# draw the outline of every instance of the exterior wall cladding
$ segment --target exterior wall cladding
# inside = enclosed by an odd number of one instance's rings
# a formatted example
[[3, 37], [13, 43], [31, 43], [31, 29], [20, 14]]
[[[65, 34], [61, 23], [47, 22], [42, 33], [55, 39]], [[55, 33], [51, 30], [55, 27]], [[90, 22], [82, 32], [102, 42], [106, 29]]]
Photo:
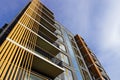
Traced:
[[106, 73], [94, 54], [93, 54], [87, 46], [83, 39], [78, 35], [75, 36], [61, 25], [61, 24], [56, 21], [55, 21], [53, 13], [37, 0], [30, 1], [27, 5], [13, 21], [11, 24], [7, 25], [0, 35], [0, 80], [110, 80]]

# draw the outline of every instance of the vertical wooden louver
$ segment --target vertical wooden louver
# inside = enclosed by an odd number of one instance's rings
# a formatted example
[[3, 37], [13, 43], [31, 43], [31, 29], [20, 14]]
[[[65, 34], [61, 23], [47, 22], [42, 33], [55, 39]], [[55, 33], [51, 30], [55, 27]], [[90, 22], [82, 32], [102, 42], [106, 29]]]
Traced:
[[0, 75], [2, 80], [15, 80], [13, 79], [18, 80], [22, 79], [26, 76], [29, 76], [30, 72], [33, 59], [34, 56], [23, 49], [22, 49], [14, 44], [10, 42], [7, 40], [3, 43], [2, 47], [3, 45], [3, 50], [1, 47], [1, 56], [0, 60], [1, 58], [1, 62], [0, 66], [1, 68], [0, 72], [1, 70]]

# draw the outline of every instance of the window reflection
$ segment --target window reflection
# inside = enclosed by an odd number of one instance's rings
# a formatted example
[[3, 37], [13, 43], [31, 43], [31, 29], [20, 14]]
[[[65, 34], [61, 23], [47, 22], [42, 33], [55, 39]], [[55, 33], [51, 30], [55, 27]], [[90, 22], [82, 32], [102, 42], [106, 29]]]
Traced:
[[57, 30], [54, 32], [61, 35], [61, 31], [59, 30]]
[[43, 79], [38, 77], [34, 75], [30, 75], [30, 80], [43, 80]]
[[63, 34], [66, 41], [67, 47], [68, 45], [68, 50], [70, 54], [73, 65], [74, 69], [76, 69], [75, 72], [78, 80], [82, 80], [82, 78], [79, 67], [78, 63], [77, 63], [75, 54], [73, 48], [72, 50], [72, 46], [70, 40], [66, 31], [64, 30], [62, 30], [64, 34]]
[[[19, 68], [18, 72], [19, 70], [19, 73], [17, 75], [15, 80], [48, 80], [50, 79], [42, 75], [32, 71], [33, 72], [27, 73], [29, 72], [23, 69], [24, 68]], [[24, 72], [25, 76], [23, 78], [22, 76], [24, 75], [20, 73], [22, 72], [20, 71]], [[21, 78], [20, 79], [20, 77], [21, 77]]]
[[57, 35], [58, 39], [62, 41], [63, 43], [63, 38], [59, 35]]
[[30, 74], [30, 80], [49, 80], [47, 79], [42, 77], [42, 76], [35, 74]]
[[65, 68], [64, 76], [65, 80], [73, 80], [73, 77], [71, 71]]
[[69, 65], [68, 57], [65, 55], [61, 53], [60, 52], [61, 59], [62, 61]]
[[66, 51], [65, 46], [63, 44], [59, 44], [59, 48], [64, 51]]

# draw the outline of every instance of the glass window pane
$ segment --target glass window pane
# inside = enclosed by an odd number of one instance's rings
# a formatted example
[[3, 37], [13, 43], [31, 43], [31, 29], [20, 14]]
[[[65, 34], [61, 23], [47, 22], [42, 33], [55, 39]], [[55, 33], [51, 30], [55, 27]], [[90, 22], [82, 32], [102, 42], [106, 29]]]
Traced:
[[64, 51], [66, 51], [65, 46], [63, 44], [59, 44], [59, 48]]
[[61, 31], [57, 30], [54, 32], [61, 35]]
[[69, 65], [68, 57], [65, 55], [61, 53], [60, 56], [61, 56], [61, 60], [67, 64]]
[[57, 35], [58, 39], [62, 41], [63, 43], [63, 38], [59, 35]]
[[37, 74], [32, 74], [34, 73], [30, 74], [30, 80], [49, 80], [44, 77]]
[[64, 76], [65, 80], [73, 80], [73, 77], [71, 71], [67, 69], [65, 69]]

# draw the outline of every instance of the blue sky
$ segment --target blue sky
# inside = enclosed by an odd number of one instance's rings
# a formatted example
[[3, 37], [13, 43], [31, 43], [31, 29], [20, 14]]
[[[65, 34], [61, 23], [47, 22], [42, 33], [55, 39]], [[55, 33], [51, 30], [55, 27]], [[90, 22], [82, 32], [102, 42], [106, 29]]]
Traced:
[[[58, 21], [75, 34], [80, 34], [85, 40], [91, 50], [95, 53], [105, 69], [111, 79], [112, 80], [119, 80], [120, 70], [119, 71], [120, 65], [120, 61], [119, 63], [120, 57], [120, 0], [41, 0], [48, 8], [54, 12], [57, 21]], [[19, 10], [23, 8], [23, 6], [30, 0], [1, 0], [0, 5], [0, 26], [1, 26], [6, 22], [11, 22], [12, 19], [18, 14]]]

